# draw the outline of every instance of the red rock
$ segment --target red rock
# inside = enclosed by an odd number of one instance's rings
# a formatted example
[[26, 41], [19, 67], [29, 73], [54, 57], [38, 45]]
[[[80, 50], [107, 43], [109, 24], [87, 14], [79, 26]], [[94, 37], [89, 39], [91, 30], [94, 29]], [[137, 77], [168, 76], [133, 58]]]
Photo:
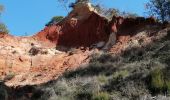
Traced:
[[108, 21], [104, 18], [95, 13], [92, 13], [89, 18], [86, 18], [88, 19], [81, 21], [83, 20], [75, 20], [67, 21], [63, 23], [61, 24], [63, 25], [55, 25], [47, 27], [42, 31], [37, 34], [38, 39], [43, 40], [49, 40], [57, 44], [58, 45], [66, 46], [71, 47], [78, 47], [82, 46], [86, 47], [98, 42], [102, 41], [106, 41], [108, 37], [107, 31], [106, 30], [108, 23]]

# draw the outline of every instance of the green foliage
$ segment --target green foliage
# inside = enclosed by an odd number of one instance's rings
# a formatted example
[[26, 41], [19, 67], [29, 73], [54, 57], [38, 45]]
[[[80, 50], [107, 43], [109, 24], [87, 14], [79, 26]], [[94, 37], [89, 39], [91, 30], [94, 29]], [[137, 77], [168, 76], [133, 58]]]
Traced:
[[152, 88], [156, 91], [161, 91], [164, 87], [164, 76], [162, 70], [159, 68], [155, 69], [152, 73], [151, 71], [151, 88]]
[[[115, 55], [107, 53], [93, 54], [89, 63], [87, 66], [83, 66], [76, 70], [65, 73], [61, 78], [62, 80], [58, 79], [58, 80], [53, 82], [53, 85], [50, 84], [47, 88], [53, 88], [55, 93], [54, 98], [56, 95], [57, 100], [110, 100], [111, 98], [114, 100], [137, 100], [144, 95], [156, 94], [154, 96], [170, 93], [170, 71], [168, 67], [170, 65], [169, 60], [170, 57], [168, 56], [170, 48], [170, 40], [163, 40], [161, 41], [156, 41], [148, 46], [148, 49], [144, 48], [129, 48], [128, 51], [123, 54], [119, 55]], [[38, 93], [41, 95], [47, 95], [46, 91], [44, 94]], [[146, 98], [146, 99], [150, 100], [150, 97]]]
[[149, 11], [149, 15], [150, 14], [154, 16], [157, 16], [159, 20], [160, 19], [163, 23], [165, 20], [170, 20], [170, 0], [150, 0], [149, 3], [148, 2], [146, 6]]
[[109, 94], [106, 92], [102, 92], [98, 93], [93, 96], [93, 100], [109, 100], [110, 98]]
[[5, 80], [10, 80], [15, 77], [16, 74], [12, 72], [8, 73], [4, 79]]
[[170, 80], [168, 81], [166, 81], [166, 83], [168, 94], [170, 94]]
[[122, 71], [118, 71], [113, 74], [113, 78], [115, 79], [119, 77], [125, 78], [125, 77], [129, 76], [129, 72], [126, 70], [120, 70]]
[[101, 84], [102, 83], [106, 84], [108, 80], [106, 76], [104, 75], [100, 75], [98, 76], [98, 80]]
[[45, 25], [47, 26], [58, 23], [59, 22], [65, 17], [62, 16], [55, 16], [51, 19], [52, 20]]
[[150, 80], [151, 88], [150, 86], [152, 93], [156, 94], [154, 93], [166, 93], [166, 92], [170, 93], [170, 77], [169, 79], [170, 71], [169, 70], [165, 70], [158, 68], [157, 68], [151, 72], [151, 82]]
[[[6, 24], [0, 23], [0, 33], [8, 33], [9, 32], [6, 26], [4, 25]], [[0, 15], [4, 9], [4, 8], [1, 4], [0, 7]]]

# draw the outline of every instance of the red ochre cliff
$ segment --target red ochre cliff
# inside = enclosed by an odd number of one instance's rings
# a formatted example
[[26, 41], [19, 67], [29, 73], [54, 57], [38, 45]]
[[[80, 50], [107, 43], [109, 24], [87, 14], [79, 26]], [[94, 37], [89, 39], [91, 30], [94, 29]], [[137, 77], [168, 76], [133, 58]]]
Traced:
[[57, 24], [51, 25], [44, 28], [45, 29], [38, 33], [33, 37], [35, 37], [39, 40], [44, 41], [49, 41], [56, 44], [57, 45], [69, 47], [88, 47], [99, 42], [107, 42], [109, 35], [112, 32], [110, 31], [117, 32], [117, 37], [119, 40], [119, 36], [130, 36], [134, 35], [137, 31], [138, 30], [148, 25], [153, 25], [157, 24], [154, 18], [146, 18], [142, 17], [132, 18], [125, 18], [118, 16], [119, 17], [114, 16], [110, 22], [104, 17], [97, 13], [97, 12], [89, 3], [87, 4], [83, 4], [75, 6], [72, 12], [70, 12], [68, 16], [63, 19], [62, 21]]
[[106, 29], [108, 24], [108, 22], [106, 18], [102, 17], [93, 10], [95, 9], [89, 8], [92, 6], [88, 4], [83, 6], [82, 6], [80, 10], [79, 7], [75, 7], [75, 8], [62, 22], [55, 25], [48, 26], [43, 30], [36, 35], [40, 40], [48, 40], [57, 44], [58, 45], [68, 46], [71, 47], [84, 46], [86, 47], [98, 42], [103, 41], [107, 41], [108, 36], [109, 34]]

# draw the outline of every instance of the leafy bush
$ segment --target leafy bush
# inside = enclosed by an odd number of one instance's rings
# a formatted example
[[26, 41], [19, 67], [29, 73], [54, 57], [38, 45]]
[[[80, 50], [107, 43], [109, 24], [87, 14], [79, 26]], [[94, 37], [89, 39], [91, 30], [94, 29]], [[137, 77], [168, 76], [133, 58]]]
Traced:
[[146, 6], [149, 11], [150, 16], [151, 15], [154, 15], [155, 16], [163, 22], [166, 20], [170, 20], [170, 6], [169, 8], [170, 4], [170, 1], [168, 0], [149, 0], [149, 1]]
[[55, 16], [51, 19], [52, 20], [45, 25], [47, 26], [58, 23], [59, 22], [65, 17], [62, 16]]
[[106, 84], [108, 81], [107, 77], [104, 75], [100, 75], [97, 77], [99, 82], [102, 83]]
[[16, 74], [12, 72], [8, 73], [5, 77], [4, 80], [10, 80], [15, 77]]
[[153, 94], [162, 93], [166, 94], [168, 92], [169, 94], [170, 90], [170, 78], [169, 77], [170, 71], [166, 69], [167, 70], [159, 69], [161, 68], [156, 68], [156, 69], [152, 71], [150, 77], [151, 75], [151, 81], [150, 79], [151, 84], [150, 82], [150, 88]]
[[6, 24], [0, 23], [0, 32], [4, 33], [8, 33], [10, 31], [8, 31], [6, 26], [4, 25]]
[[[0, 23], [0, 33], [4, 33], [2, 34], [7, 33], [9, 32], [6, 26], [4, 25], [6, 24]], [[3, 5], [0, 5], [0, 16], [1, 14], [4, 9]]]
[[161, 69], [158, 68], [156, 69], [152, 72], [151, 73], [151, 88], [152, 88], [154, 92], [158, 92], [162, 91], [165, 87], [164, 81], [164, 77], [163, 73]]
[[129, 72], [126, 70], [121, 70], [123, 71], [118, 71], [113, 74], [113, 78], [117, 78], [120, 77], [124, 78], [128, 76], [129, 76]]

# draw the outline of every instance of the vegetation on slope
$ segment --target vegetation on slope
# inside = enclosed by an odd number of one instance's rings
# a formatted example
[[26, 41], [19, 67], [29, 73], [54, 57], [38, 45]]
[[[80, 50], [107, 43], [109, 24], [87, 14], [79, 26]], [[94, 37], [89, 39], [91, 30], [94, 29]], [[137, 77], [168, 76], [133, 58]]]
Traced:
[[[4, 33], [2, 34], [7, 33], [9, 32], [6, 26], [5, 27], [5, 23], [4, 25], [1, 21], [0, 24], [0, 33]], [[4, 8], [1, 4], [0, 7], [0, 16], [2, 12], [3, 12]]]
[[62, 16], [55, 16], [45, 25], [47, 26], [51, 25], [56, 24], [61, 21], [64, 17]]
[[161, 100], [166, 96], [170, 95], [170, 81], [169, 77], [170, 73], [170, 62], [169, 64], [170, 56], [170, 43], [169, 32], [167, 37], [159, 40], [158, 40], [153, 43], [149, 44], [144, 48], [133, 48], [126, 50], [123, 54], [119, 55], [120, 56], [107, 53], [99, 54], [94, 54], [92, 57], [89, 65], [85, 67], [82, 67], [74, 71], [67, 72], [61, 77], [58, 80], [44, 86], [37, 87], [38, 91], [39, 92], [35, 92], [32, 97], [32, 100], [51, 100], [52, 98], [56, 100], [119, 100], [126, 99], [135, 100], [145, 98], [150, 99], [154, 96], [161, 95], [156, 98]]

